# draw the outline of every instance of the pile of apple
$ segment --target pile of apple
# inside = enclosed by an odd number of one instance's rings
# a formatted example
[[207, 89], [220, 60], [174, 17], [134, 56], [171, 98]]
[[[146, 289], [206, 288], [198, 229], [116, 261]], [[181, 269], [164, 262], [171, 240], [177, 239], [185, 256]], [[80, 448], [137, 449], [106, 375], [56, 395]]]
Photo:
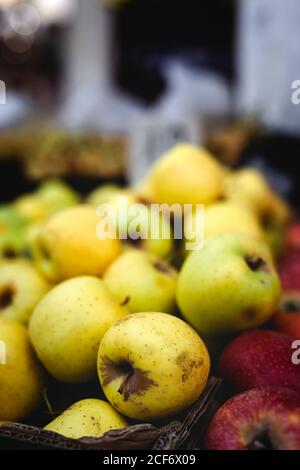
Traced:
[[[45, 183], [36, 191], [0, 208], [0, 341], [6, 345], [6, 365], [0, 365], [0, 421], [24, 421], [38, 406], [49, 374], [56, 380], [70, 384], [87, 383], [96, 377], [108, 401], [86, 397], [58, 415], [45, 429], [71, 438], [100, 437], [107, 431], [127, 427], [127, 419], [145, 422], [174, 417], [194, 403], [204, 391], [211, 367], [230, 384], [231, 398], [220, 407], [208, 427], [205, 445], [209, 449], [300, 449], [300, 367], [292, 362], [292, 343], [300, 334], [299, 323], [300, 297], [294, 283], [290, 292], [288, 282], [281, 288], [279, 265], [287, 250], [294, 260], [300, 245], [294, 229], [288, 232], [292, 219], [290, 208], [272, 189], [260, 172], [250, 168], [235, 171], [225, 168], [204, 149], [182, 144], [172, 149], [155, 163], [139, 186], [132, 188], [105, 186], [98, 188], [83, 201], [72, 189], [57, 180]], [[158, 238], [136, 237], [131, 233], [126, 241], [96, 236], [99, 220], [95, 209], [102, 203], [110, 203], [118, 212], [125, 197], [128, 205], [139, 203], [145, 208], [145, 228], [141, 222], [140, 233], [148, 229], [148, 218], [153, 217], [149, 203], [205, 205], [204, 246], [199, 250], [186, 252], [184, 243], [163, 236], [170, 222], [157, 212], [160, 230]], [[125, 213], [122, 230], [130, 230], [129, 219]], [[280, 276], [290, 279], [283, 261]], [[220, 362], [215, 351], [224, 348]]]

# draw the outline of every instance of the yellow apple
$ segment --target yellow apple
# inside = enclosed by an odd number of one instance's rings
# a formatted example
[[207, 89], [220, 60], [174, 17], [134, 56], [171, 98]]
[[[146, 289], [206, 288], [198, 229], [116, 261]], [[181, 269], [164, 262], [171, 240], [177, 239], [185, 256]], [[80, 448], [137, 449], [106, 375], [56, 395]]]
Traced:
[[163, 313], [149, 312], [130, 315], [113, 325], [107, 332], [101, 342], [98, 355], [98, 372], [101, 385], [107, 398], [116, 409], [126, 416], [143, 421], [152, 420], [175, 415], [195, 402], [201, 394], [207, 382], [210, 368], [210, 360], [206, 347], [195, 331], [188, 325], [176, 317]]
[[104, 435], [106, 432], [117, 429], [121, 429], [127, 427], [128, 425], [124, 418], [108, 403], [104, 401], [96, 399], [85, 399], [76, 403], [71, 406], [46, 426], [43, 429], [57, 433], [69, 438], [77, 439], [85, 437], [91, 437], [98, 438]]
[[26, 325], [34, 308], [50, 289], [50, 285], [31, 263], [25, 260], [11, 260], [0, 263], [0, 316], [10, 318], [20, 322]]
[[280, 297], [280, 282], [276, 271], [271, 253], [267, 245], [256, 237], [239, 233], [227, 233], [213, 237], [209, 237], [204, 243], [202, 249], [192, 252], [185, 262], [179, 274], [177, 286], [177, 301], [184, 318], [202, 335], [210, 337], [222, 337], [243, 330], [258, 327], [269, 320], [276, 310]]
[[125, 304], [128, 309], [133, 313], [149, 311], [162, 311], [168, 313], [173, 313], [175, 306], [175, 296], [177, 276], [177, 272], [165, 261], [155, 256], [148, 253], [136, 250], [131, 250], [121, 255], [108, 269], [104, 276], [104, 281], [108, 287], [120, 304]]
[[5, 364], [0, 364], [0, 420], [5, 421], [20, 421], [27, 417], [35, 408], [38, 405], [42, 395], [43, 381], [43, 373], [39, 365], [29, 340], [27, 329], [22, 325], [12, 320], [0, 317], [0, 339], [2, 352], [6, 352], [6, 359]]
[[150, 188], [153, 195], [158, 203], [165, 203], [171, 205], [176, 203], [181, 205], [188, 204], [205, 204], [210, 203], [217, 199], [223, 194], [224, 186], [224, 175], [221, 167], [209, 152], [202, 148], [198, 148], [188, 144], [179, 144], [169, 151], [158, 160], [150, 171], [148, 178]]
[[52, 216], [35, 234], [31, 243], [32, 252], [36, 265], [49, 280], [56, 282], [69, 278], [82, 275], [102, 275], [105, 270], [109, 265], [120, 253], [120, 241], [109, 236], [104, 239], [99, 239], [96, 232], [100, 218], [97, 217], [95, 209], [87, 205], [79, 205], [72, 208], [65, 209]]
[[[224, 201], [220, 202], [217, 202], [205, 207], [204, 218], [204, 239], [225, 233], [242, 233], [254, 236], [259, 239], [264, 239], [264, 232], [257, 218], [249, 208], [235, 202]], [[191, 213], [185, 222], [185, 233], [186, 241], [195, 244], [202, 241], [202, 233], [197, 231], [196, 222], [196, 217], [195, 213]]]
[[111, 325], [125, 316], [128, 312], [124, 307], [120, 306], [106, 287], [101, 279], [89, 275], [68, 280], [53, 288], [36, 307], [31, 317], [29, 325], [30, 338], [39, 358], [47, 370], [56, 378], [64, 382], [75, 383], [85, 382], [93, 378], [97, 374], [96, 365], [98, 347], [103, 336]]

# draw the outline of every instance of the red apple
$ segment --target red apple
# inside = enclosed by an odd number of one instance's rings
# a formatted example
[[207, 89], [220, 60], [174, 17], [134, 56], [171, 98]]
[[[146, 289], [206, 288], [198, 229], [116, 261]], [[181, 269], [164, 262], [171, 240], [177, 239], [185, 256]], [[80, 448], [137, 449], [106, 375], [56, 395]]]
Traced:
[[292, 225], [287, 232], [286, 237], [285, 243], [287, 251], [290, 252], [296, 250], [300, 251], [300, 222], [299, 222]]
[[283, 289], [286, 291], [295, 290], [300, 290], [300, 250], [298, 251], [292, 251], [286, 256], [281, 264], [279, 271], [280, 276]]
[[280, 332], [291, 336], [295, 338], [300, 338], [300, 292], [293, 291], [289, 292], [286, 292], [283, 294], [279, 309], [277, 313], [274, 317], [273, 323], [276, 330], [280, 331]]
[[208, 450], [300, 450], [300, 396], [296, 392], [283, 388], [266, 387], [252, 389], [234, 397], [225, 403], [216, 413], [210, 423], [206, 436], [205, 445]]
[[266, 386], [276, 386], [290, 388], [300, 393], [300, 365], [293, 364], [292, 358], [295, 351], [292, 347], [295, 340], [291, 337], [278, 332], [261, 330], [257, 330], [242, 334], [230, 343], [223, 352], [221, 358], [220, 367], [222, 376], [238, 391], [242, 391], [257, 387]]

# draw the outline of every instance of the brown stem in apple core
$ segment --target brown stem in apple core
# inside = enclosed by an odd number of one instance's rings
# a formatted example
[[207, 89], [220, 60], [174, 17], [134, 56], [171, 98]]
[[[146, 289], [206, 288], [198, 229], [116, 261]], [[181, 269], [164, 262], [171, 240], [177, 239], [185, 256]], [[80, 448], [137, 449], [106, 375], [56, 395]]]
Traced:
[[0, 293], [0, 309], [4, 309], [11, 305], [12, 304], [15, 293], [15, 289], [13, 286], [9, 285], [10, 286], [6, 286]]
[[252, 271], [256, 272], [262, 269], [262, 268], [266, 269], [267, 267], [266, 263], [264, 259], [258, 256], [254, 255], [250, 255], [246, 257], [245, 260], [247, 264]]
[[136, 368], [133, 364], [128, 361], [123, 361], [118, 363], [114, 363], [107, 357], [102, 357], [102, 365], [100, 369], [102, 376], [103, 387], [106, 386], [116, 379], [121, 379], [121, 383], [118, 389], [118, 394], [124, 394], [124, 400], [126, 401], [134, 394], [141, 394], [152, 386], [158, 386], [153, 380], [149, 378], [149, 372], [142, 369]]

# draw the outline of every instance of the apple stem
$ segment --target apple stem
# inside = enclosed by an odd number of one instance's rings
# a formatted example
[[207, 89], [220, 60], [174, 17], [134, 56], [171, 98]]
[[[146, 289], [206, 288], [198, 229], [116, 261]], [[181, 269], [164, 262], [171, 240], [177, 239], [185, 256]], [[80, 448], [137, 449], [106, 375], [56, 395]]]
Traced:
[[128, 382], [131, 376], [132, 376], [132, 372], [128, 372], [124, 377], [123, 375], [123, 379], [118, 390], [119, 395], [124, 393], [124, 400], [127, 401], [129, 397], [129, 392], [128, 394], [127, 388]]

